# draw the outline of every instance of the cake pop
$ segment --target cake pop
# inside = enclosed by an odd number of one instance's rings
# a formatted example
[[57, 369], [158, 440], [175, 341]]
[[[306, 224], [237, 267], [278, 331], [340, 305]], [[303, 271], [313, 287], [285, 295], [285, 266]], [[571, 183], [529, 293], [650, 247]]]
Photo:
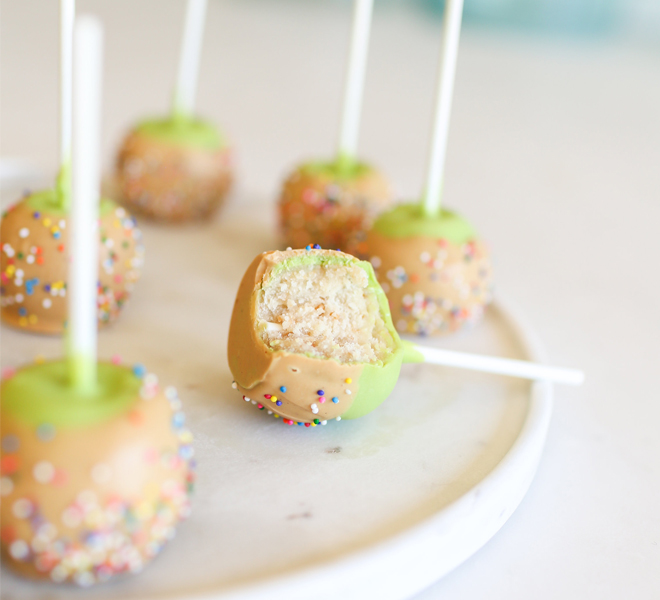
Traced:
[[441, 208], [441, 193], [452, 95], [462, 11], [462, 0], [447, 0], [443, 22], [442, 49], [438, 82], [437, 102], [428, 170], [427, 185], [422, 202], [418, 204], [403, 204], [381, 215], [375, 222], [366, 239], [367, 254], [389, 301], [395, 326], [400, 332], [424, 335], [448, 333], [479, 321], [492, 296], [492, 271], [489, 251], [466, 220], [455, 213]]
[[[67, 319], [67, 254], [69, 241], [68, 212], [55, 191], [49, 190], [29, 195], [4, 213], [0, 225], [1, 249], [0, 256], [0, 301], [2, 320], [9, 325], [37, 333], [58, 334], [64, 331]], [[110, 200], [103, 199], [100, 204], [99, 232], [99, 277], [97, 289], [98, 323], [104, 325], [114, 321], [129, 298], [135, 283], [140, 276], [144, 253], [141, 232], [134, 219], [127, 211]]]
[[98, 216], [100, 111], [101, 25], [91, 17], [81, 17], [76, 24], [75, 102], [77, 107], [74, 152], [73, 204], [71, 218], [72, 240], [70, 245], [69, 334], [65, 359], [33, 364], [5, 374], [1, 386], [3, 401], [0, 410], [0, 496], [0, 542], [6, 564], [24, 576], [87, 586], [104, 581], [117, 574], [138, 572], [174, 536], [176, 524], [190, 513], [189, 496], [193, 481], [193, 448], [175, 388], [160, 388], [156, 375], [148, 374], [140, 364], [128, 369], [118, 361], [96, 362], [96, 313], [97, 245], [94, 224]]
[[243, 399], [287, 424], [311, 427], [327, 424], [328, 420], [353, 419], [369, 413], [383, 402], [392, 391], [397, 381], [403, 362], [427, 362], [531, 378], [551, 379], [573, 384], [581, 382], [582, 375], [577, 372], [519, 361], [453, 352], [415, 345], [401, 340], [393, 326], [387, 301], [370, 264], [338, 251], [323, 250], [316, 245], [302, 250], [272, 251], [259, 254], [247, 269], [237, 293], [230, 324], [228, 343], [229, 368], [234, 378], [232, 387], [240, 393]]
[[[3, 214], [0, 224], [0, 313], [3, 321], [9, 325], [37, 333], [57, 334], [63, 331], [67, 318], [65, 295], [67, 291], [67, 257], [69, 238], [67, 226], [70, 200], [71, 127], [71, 92], [72, 36], [75, 7], [74, 0], [65, 0], [61, 3], [60, 116], [60, 168], [55, 189], [47, 190], [28, 195]], [[99, 236], [100, 240], [100, 273], [98, 285], [98, 319], [101, 326], [115, 319], [130, 296], [135, 282], [139, 279], [144, 253], [141, 234], [132, 215], [111, 201], [103, 199], [100, 206]]]
[[317, 243], [324, 247], [337, 248], [360, 257], [365, 253], [365, 234], [377, 216], [393, 204], [389, 185], [383, 175], [373, 167], [357, 159], [357, 142], [373, 0], [355, 0], [351, 45], [348, 62], [338, 156], [335, 160], [305, 163], [294, 170], [285, 181], [279, 199], [279, 222], [286, 244], [295, 247], [303, 247], [309, 244]]
[[232, 181], [232, 154], [227, 141], [213, 124], [194, 115], [194, 103], [207, 0], [188, 0], [184, 32], [174, 104], [171, 116], [163, 118], [144, 120], [130, 131], [121, 145], [116, 162], [116, 182], [118, 195], [124, 205], [144, 215], [158, 220], [174, 222], [209, 218], [224, 200]]

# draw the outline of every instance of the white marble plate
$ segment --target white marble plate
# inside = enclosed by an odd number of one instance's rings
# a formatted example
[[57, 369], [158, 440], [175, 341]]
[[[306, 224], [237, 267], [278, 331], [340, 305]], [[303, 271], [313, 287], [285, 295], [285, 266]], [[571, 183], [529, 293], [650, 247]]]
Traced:
[[[189, 423], [196, 436], [198, 478], [193, 514], [162, 554], [142, 573], [90, 591], [22, 581], [3, 569], [2, 594], [7, 600], [88, 597], [98, 599], [276, 599], [355, 598], [402, 599], [420, 591], [473, 554], [494, 535], [518, 506], [534, 475], [544, 442], [551, 410], [551, 387], [507, 378], [422, 365], [406, 365], [394, 393], [377, 411], [356, 421], [331, 422], [325, 427], [307, 428], [287, 426], [245, 403], [231, 387], [231, 376], [226, 365], [226, 334], [235, 291], [245, 268], [257, 252], [276, 246], [269, 209], [257, 203], [231, 207], [217, 222], [204, 226], [146, 227], [147, 266], [132, 301], [118, 323], [100, 335], [100, 356], [120, 353], [127, 362], [143, 362], [165, 382], [176, 385], [186, 405]], [[525, 327], [498, 303], [479, 327], [446, 340], [429, 342], [449, 348], [540, 360], [540, 351]], [[40, 354], [51, 358], [60, 354], [60, 340], [24, 334], [2, 327], [2, 365], [18, 365]]]

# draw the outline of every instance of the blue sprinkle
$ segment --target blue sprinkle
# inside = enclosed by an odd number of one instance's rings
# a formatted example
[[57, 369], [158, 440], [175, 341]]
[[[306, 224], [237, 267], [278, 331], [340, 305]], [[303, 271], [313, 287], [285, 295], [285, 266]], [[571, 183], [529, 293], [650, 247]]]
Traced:
[[276, 400], [276, 405], [279, 406], [283, 405], [282, 404], [282, 403], [279, 399], [277, 402]]
[[172, 422], [173, 426], [175, 429], [179, 429], [183, 427], [185, 423], [185, 414], [182, 412], [178, 412], [173, 415]]
[[310, 250], [312, 249], [311, 245], [307, 245], [305, 249], [309, 251]]
[[287, 389], [285, 386], [282, 386], [281, 385], [280, 390], [282, 393], [286, 393]]
[[44, 287], [44, 291], [46, 292], [50, 292], [51, 290], [51, 285], [49, 284], [45, 284]]
[[[36, 211], [33, 213], [33, 217], [36, 219], [40, 218], [41, 214], [40, 212]], [[29, 192], [28, 194], [25, 195], [29, 195]]]
[[188, 445], [183, 445], [179, 448], [178, 452], [179, 456], [184, 460], [188, 460], [192, 458], [194, 454], [194, 450], [192, 446]]
[[18, 310], [20, 316], [26, 316], [27, 314], [27, 309], [24, 307], [19, 308], [19, 312]]
[[337, 403], [339, 402], [339, 398], [337, 397], [333, 397], [332, 400], [332, 402], [336, 404]]
[[314, 244], [313, 248], [316, 249], [321, 249], [321, 246], [318, 244]]
[[58, 231], [57, 231], [53, 233], [53, 236], [55, 239], [59, 239], [61, 237], [61, 233]]
[[304, 425], [303, 424], [303, 422], [298, 422], [297, 424], [300, 426]]
[[323, 391], [325, 390], [318, 390], [317, 393], [319, 396], [323, 396], [325, 392]]
[[133, 370], [134, 375], [141, 378], [146, 374], [146, 368], [141, 364], [137, 364], [135, 365], [134, 365], [132, 370]]

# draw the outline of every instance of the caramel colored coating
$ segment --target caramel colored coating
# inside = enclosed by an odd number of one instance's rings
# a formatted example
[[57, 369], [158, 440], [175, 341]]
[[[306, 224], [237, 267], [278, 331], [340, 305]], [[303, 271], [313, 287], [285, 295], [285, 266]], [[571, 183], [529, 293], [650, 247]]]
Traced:
[[2, 549], [4, 562], [21, 575], [59, 582], [72, 582], [84, 586], [104, 581], [116, 574], [139, 571], [173, 537], [176, 524], [190, 513], [189, 493], [192, 486], [190, 435], [182, 426], [176, 394], [170, 387], [164, 393], [145, 386], [128, 411], [109, 420], [85, 427], [57, 428], [45, 423], [36, 428], [3, 412], [0, 433], [2, 443], [0, 492], [2, 496], [0, 514]]
[[450, 333], [480, 320], [487, 304], [492, 300], [492, 269], [489, 254], [484, 244], [477, 239], [459, 245], [445, 239], [435, 239], [428, 237], [391, 238], [372, 230], [367, 237], [368, 255], [380, 284], [387, 295], [394, 325], [399, 332], [425, 335]]
[[392, 206], [392, 197], [388, 183], [378, 171], [370, 169], [354, 177], [338, 180], [325, 173], [317, 173], [303, 168], [293, 172], [284, 183], [279, 202], [279, 213], [280, 225], [286, 244], [294, 248], [303, 248], [308, 245], [317, 243], [324, 248], [338, 249], [361, 258], [365, 256], [366, 250], [364, 243], [366, 233], [377, 216]]
[[[68, 275], [68, 240], [67, 215], [34, 211], [24, 199], [5, 214], [0, 225], [2, 244], [0, 255], [1, 299], [1, 319], [8, 325], [36, 333], [56, 334], [63, 333], [67, 315], [66, 283]], [[98, 308], [99, 325], [104, 325], [113, 321], [129, 298], [135, 283], [139, 278], [144, 252], [141, 233], [132, 217], [121, 207], [116, 206], [100, 216], [100, 229]]]
[[[256, 320], [256, 291], [260, 286], [266, 272], [275, 265], [271, 252], [258, 255], [248, 268], [239, 287], [231, 320], [228, 343], [228, 362], [237, 387], [245, 399], [258, 403], [268, 410], [281, 417], [302, 423], [316, 424], [314, 420], [323, 421], [336, 418], [348, 411], [358, 391], [358, 382], [363, 369], [362, 364], [341, 364], [331, 359], [321, 359], [280, 351], [273, 351], [265, 345], [255, 326]], [[318, 394], [319, 389], [325, 391], [322, 396]], [[331, 398], [338, 398], [338, 403], [333, 402]], [[291, 256], [298, 251], [290, 251]], [[281, 392], [283, 386], [287, 391]], [[282, 403], [279, 407], [277, 401]]]
[[157, 220], [176, 222], [209, 218], [223, 202], [232, 183], [232, 168], [231, 153], [228, 148], [208, 149], [168, 143], [133, 130], [126, 138], [119, 152], [116, 165], [116, 180], [119, 190], [119, 200], [131, 210]]

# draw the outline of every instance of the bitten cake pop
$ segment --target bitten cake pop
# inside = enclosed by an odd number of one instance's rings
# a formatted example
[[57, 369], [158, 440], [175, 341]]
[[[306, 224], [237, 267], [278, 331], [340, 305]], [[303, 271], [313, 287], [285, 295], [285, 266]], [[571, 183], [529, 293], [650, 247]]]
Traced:
[[285, 181], [279, 200], [279, 214], [280, 226], [287, 245], [294, 247], [304, 247], [309, 244], [317, 243], [324, 247], [337, 248], [360, 257], [365, 254], [365, 234], [377, 216], [393, 204], [389, 184], [375, 168], [357, 159], [357, 147], [360, 115], [368, 46], [373, 0], [355, 0], [351, 46], [349, 54], [338, 154], [334, 160], [306, 163], [296, 168]]
[[443, 22], [442, 48], [435, 117], [428, 170], [427, 186], [421, 203], [401, 205], [382, 215], [376, 220], [366, 239], [367, 254], [388, 297], [394, 323], [399, 332], [425, 335], [449, 333], [480, 320], [492, 294], [492, 269], [488, 250], [469, 223], [459, 215], [441, 208], [442, 182], [462, 10], [462, 0], [447, 0]]
[[[71, 129], [71, 92], [72, 36], [75, 7], [74, 0], [65, 0], [61, 3], [60, 142], [61, 166], [55, 189], [41, 191], [27, 196], [3, 214], [0, 224], [0, 314], [6, 324], [34, 332], [52, 334], [62, 333], [66, 323], [67, 259], [69, 236], [67, 227], [70, 199]], [[139, 279], [144, 253], [141, 234], [132, 215], [111, 201], [103, 199], [100, 206], [99, 235], [100, 239], [98, 297], [98, 319], [100, 324], [105, 324], [115, 319], [129, 298], [135, 283]]]
[[402, 362], [425, 362], [534, 379], [541, 379], [573, 384], [581, 383], [583, 377], [580, 372], [520, 361], [441, 350], [402, 342], [393, 326], [386, 298], [375, 278], [371, 264], [344, 253], [308, 246], [306, 250], [294, 250], [266, 252], [257, 256], [248, 268], [238, 290], [231, 319], [228, 342], [228, 361], [234, 380], [232, 387], [240, 393], [243, 399], [287, 424], [309, 427], [326, 424], [330, 420], [354, 419], [371, 412], [387, 398], [397, 382]]
[[193, 449], [176, 389], [159, 387], [158, 378], [139, 365], [130, 368], [120, 365], [118, 359], [107, 363], [96, 360], [96, 311], [97, 247], [94, 225], [98, 215], [101, 30], [97, 20], [83, 16], [76, 25], [76, 127], [75, 131], [70, 289], [68, 296], [71, 317], [66, 359], [29, 365], [4, 375], [0, 416], [0, 496], [0, 540], [5, 564], [25, 576], [86, 586], [105, 581], [116, 574], [138, 572], [174, 536], [176, 524], [190, 512], [189, 495], [192, 485]]
[[209, 218], [224, 200], [232, 181], [232, 155], [227, 141], [213, 124], [194, 116], [194, 104], [207, 0], [188, 0], [183, 40], [173, 110], [169, 117], [142, 121], [127, 135], [119, 151], [116, 164], [116, 181], [119, 198], [124, 205], [146, 216], [163, 221], [183, 221]]
[[239, 288], [231, 320], [228, 343], [229, 366], [235, 380], [235, 387], [245, 398], [290, 424], [313, 426], [326, 423], [328, 419], [354, 418], [370, 412], [387, 397], [396, 383], [404, 354], [404, 348], [392, 324], [386, 299], [375, 278], [370, 264], [338, 251], [310, 249], [269, 252], [257, 256], [246, 272]]

